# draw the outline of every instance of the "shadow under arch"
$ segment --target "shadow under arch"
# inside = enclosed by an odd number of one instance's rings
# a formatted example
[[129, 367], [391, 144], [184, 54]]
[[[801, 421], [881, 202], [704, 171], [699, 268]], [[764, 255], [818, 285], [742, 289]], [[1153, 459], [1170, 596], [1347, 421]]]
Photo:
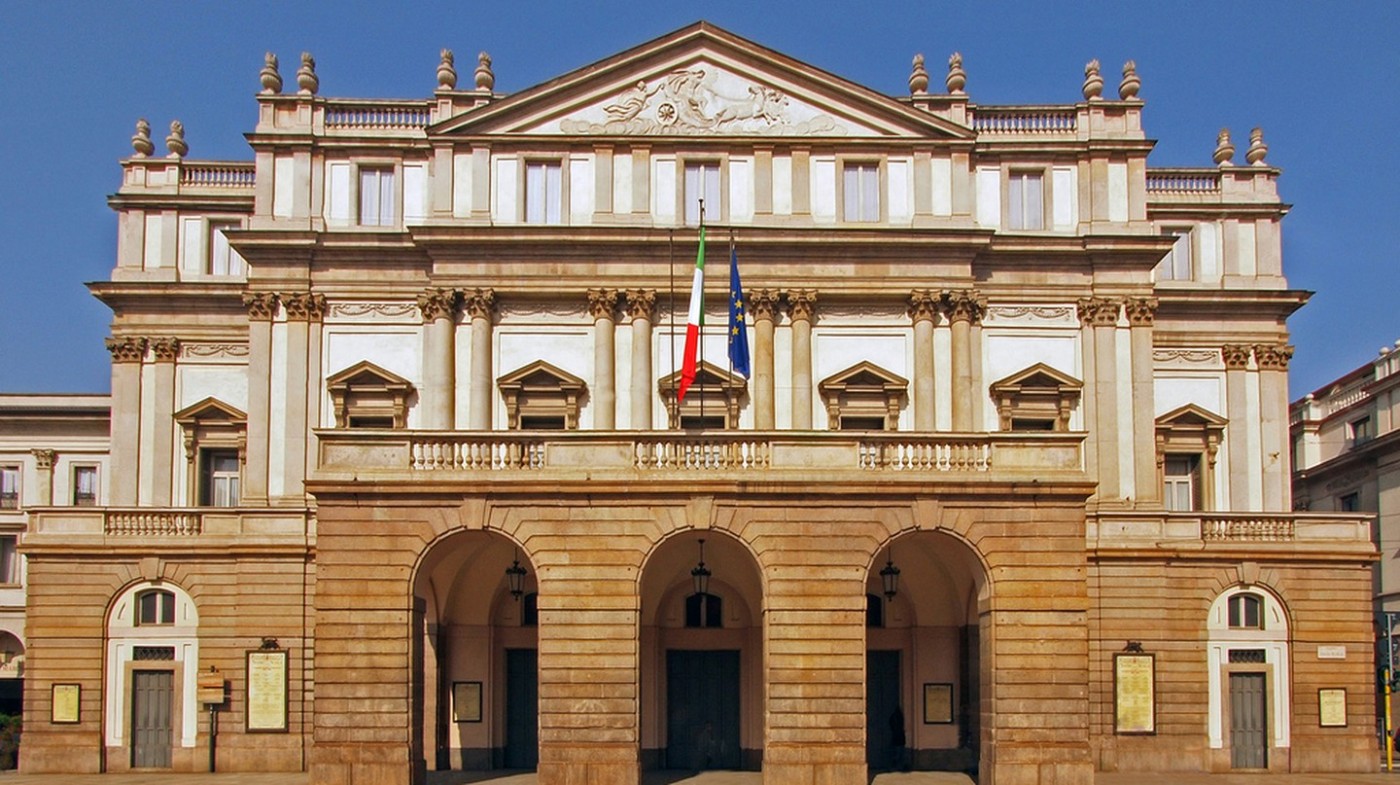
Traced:
[[[760, 564], [746, 542], [728, 531], [691, 529], [673, 532], [655, 545], [645, 559], [638, 580], [641, 767], [646, 770], [761, 769], [763, 752], [764, 663], [764, 581]], [[697, 591], [703, 541], [704, 592]]]
[[460, 529], [441, 535], [425, 546], [414, 568], [411, 584], [411, 741], [418, 766], [431, 771], [462, 770], [477, 771], [534, 769], [538, 762], [538, 617], [536, 569], [520, 543], [498, 531]]
[[[993, 710], [992, 682], [991, 609], [994, 588], [986, 561], [973, 545], [952, 531], [938, 529], [905, 531], [895, 535], [876, 551], [867, 568], [866, 671], [866, 759], [869, 772], [899, 770], [959, 771], [975, 775], [989, 746], [984, 738], [983, 715]], [[897, 570], [897, 581], [890, 585], [890, 571]]]

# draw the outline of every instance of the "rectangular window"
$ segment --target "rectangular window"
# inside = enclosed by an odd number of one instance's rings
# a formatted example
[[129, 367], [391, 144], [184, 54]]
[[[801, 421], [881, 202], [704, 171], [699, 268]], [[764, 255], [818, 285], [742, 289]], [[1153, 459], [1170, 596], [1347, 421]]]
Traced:
[[558, 225], [562, 223], [562, 168], [559, 163], [538, 162], [526, 164], [525, 197], [525, 222], [535, 224]]
[[1338, 497], [1338, 503], [1339, 511], [1346, 512], [1360, 512], [1359, 493], [1354, 492]]
[[18, 466], [0, 466], [0, 509], [18, 509], [19, 503], [20, 472]]
[[96, 466], [74, 466], [73, 471], [73, 481], [72, 502], [74, 506], [96, 506], [98, 501], [98, 470]]
[[378, 168], [367, 167], [359, 169], [360, 179], [359, 199], [360, 203], [360, 224], [366, 226], [393, 226], [395, 222], [394, 199], [394, 173], [392, 168]]
[[138, 598], [138, 625], [164, 625], [175, 624], [175, 597], [172, 592], [161, 590], [152, 590], [141, 593]]
[[1009, 176], [1008, 207], [1009, 228], [1015, 230], [1040, 230], [1044, 228], [1044, 199], [1043, 174], [1039, 172], [1012, 172]]
[[1364, 416], [1349, 423], [1349, 434], [1353, 446], [1361, 445], [1371, 440], [1374, 436], [1370, 416]]
[[844, 220], [848, 222], [875, 222], [880, 219], [879, 178], [879, 169], [876, 163], [855, 164], [846, 163], [843, 170], [843, 182]]
[[205, 272], [212, 275], [241, 276], [245, 274], [245, 266], [243, 258], [229, 246], [225, 231], [239, 228], [239, 224], [235, 222], [210, 223], [209, 258]]
[[201, 504], [205, 506], [222, 507], [235, 507], [239, 505], [240, 485], [239, 460], [237, 450], [231, 449], [209, 449], [201, 452], [202, 464]]
[[0, 584], [14, 585], [19, 583], [19, 576], [17, 546], [17, 535], [5, 535], [0, 537]]
[[1168, 511], [1184, 512], [1200, 509], [1199, 455], [1168, 455], [1165, 461], [1164, 470], [1164, 503]]
[[1156, 268], [1156, 280], [1161, 281], [1169, 280], [1188, 281], [1193, 279], [1193, 266], [1191, 252], [1191, 230], [1187, 227], [1161, 229], [1162, 236], [1176, 237], [1176, 241], [1172, 249], [1162, 260]]
[[685, 167], [684, 197], [685, 201], [685, 225], [699, 226], [701, 217], [701, 202], [703, 198], [705, 217], [710, 223], [719, 220], [721, 207], [719, 167], [717, 163], [688, 163]]
[[839, 430], [863, 430], [872, 431], [885, 430], [886, 418], [878, 416], [841, 416], [839, 422]]

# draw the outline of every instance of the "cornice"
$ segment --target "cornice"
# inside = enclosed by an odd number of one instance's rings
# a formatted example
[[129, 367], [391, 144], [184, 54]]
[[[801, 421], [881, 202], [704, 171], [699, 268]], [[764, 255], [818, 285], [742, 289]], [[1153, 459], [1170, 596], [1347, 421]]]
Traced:
[[[1159, 303], [1157, 321], [1159, 325], [1164, 319], [1201, 318], [1233, 320], [1267, 318], [1277, 319], [1280, 323], [1304, 305], [1313, 293], [1305, 290], [1253, 289], [1174, 289], [1155, 291]], [[1246, 341], [1246, 336], [1233, 336], [1231, 340]]]

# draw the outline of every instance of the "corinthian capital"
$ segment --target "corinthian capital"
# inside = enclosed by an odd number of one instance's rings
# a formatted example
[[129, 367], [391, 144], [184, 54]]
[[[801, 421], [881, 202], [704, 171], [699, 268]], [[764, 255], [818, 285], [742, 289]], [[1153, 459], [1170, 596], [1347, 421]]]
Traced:
[[278, 294], [270, 292], [248, 292], [243, 294], [242, 301], [247, 310], [250, 321], [270, 321], [275, 317], [278, 305]]
[[420, 310], [423, 324], [427, 324], [440, 319], [455, 321], [458, 304], [462, 296], [456, 289], [440, 288], [429, 288], [417, 297], [417, 304]]
[[483, 318], [490, 320], [494, 315], [496, 303], [496, 295], [494, 289], [488, 288], [476, 288], [462, 291], [462, 301], [464, 310], [471, 319]]
[[1117, 300], [1098, 297], [1088, 297], [1078, 300], [1078, 314], [1082, 324], [1087, 327], [1111, 327], [1116, 326], [1120, 304]]
[[944, 292], [941, 297], [943, 309], [950, 322], [966, 321], [972, 324], [979, 324], [985, 312], [986, 308], [985, 300], [976, 289], [972, 290], [956, 290]]
[[179, 341], [175, 338], [165, 337], [161, 338], [150, 339], [148, 343], [156, 362], [174, 362], [178, 356], [179, 350]]
[[145, 358], [147, 343], [146, 338], [124, 337], [120, 338], [110, 337], [105, 340], [106, 347], [111, 354], [113, 363], [139, 363]]
[[306, 292], [304, 293], [289, 293], [281, 296], [281, 301], [287, 317], [288, 321], [322, 321], [326, 310], [326, 297], [323, 295]]
[[765, 320], [772, 322], [776, 319], [778, 308], [781, 301], [781, 294], [778, 290], [770, 289], [756, 289], [749, 292], [747, 302], [747, 309], [754, 321]]
[[913, 322], [927, 321], [936, 322], [940, 309], [940, 299], [938, 294], [932, 290], [926, 289], [916, 289], [911, 292], [907, 313]]
[[1260, 370], [1287, 370], [1289, 362], [1294, 352], [1294, 347], [1290, 345], [1279, 344], [1275, 345], [1255, 345], [1253, 349], [1255, 358]]
[[1251, 352], [1250, 345], [1222, 345], [1222, 358], [1227, 370], [1243, 370], [1247, 368], [1249, 363]]
[[602, 319], [613, 320], [622, 294], [616, 289], [595, 288], [587, 290], [587, 305], [590, 316], [596, 321]]
[[1159, 304], [1157, 298], [1126, 298], [1124, 302], [1124, 310], [1131, 327], [1149, 327], [1154, 325], [1155, 313]]
[[31, 454], [35, 460], [35, 466], [38, 471], [49, 471], [53, 468], [56, 456], [56, 452], [51, 449], [32, 449]]
[[813, 321], [815, 306], [817, 299], [817, 291], [809, 289], [794, 289], [786, 291], [786, 297], [789, 319], [793, 321]]
[[654, 315], [656, 303], [656, 291], [649, 289], [632, 289], [625, 292], [626, 301], [625, 308], [628, 318], [633, 321], [642, 320], [651, 320]]

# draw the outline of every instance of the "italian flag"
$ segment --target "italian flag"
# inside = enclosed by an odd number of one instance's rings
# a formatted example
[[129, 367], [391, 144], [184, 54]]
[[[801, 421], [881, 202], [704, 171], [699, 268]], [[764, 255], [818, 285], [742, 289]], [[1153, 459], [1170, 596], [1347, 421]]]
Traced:
[[696, 378], [699, 341], [704, 318], [703, 291], [704, 277], [705, 229], [702, 223], [700, 230], [700, 236], [688, 314], [684, 352], [678, 395], [678, 402], [683, 400], [687, 391]]

